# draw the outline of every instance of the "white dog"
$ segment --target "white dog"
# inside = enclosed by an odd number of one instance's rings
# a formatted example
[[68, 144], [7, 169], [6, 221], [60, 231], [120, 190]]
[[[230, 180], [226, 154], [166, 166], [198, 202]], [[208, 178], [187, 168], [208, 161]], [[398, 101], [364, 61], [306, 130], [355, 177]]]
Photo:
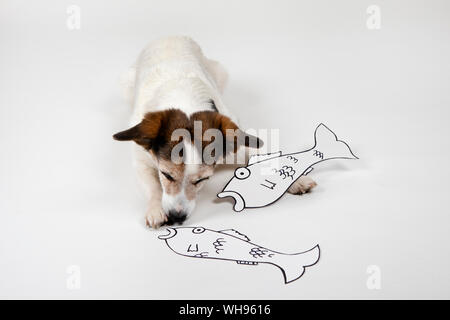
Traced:
[[[203, 152], [208, 142], [202, 134], [200, 144], [196, 143], [194, 129], [196, 120], [201, 123], [202, 133], [209, 129], [216, 129], [223, 133], [221, 146], [233, 144], [232, 151], [236, 151], [239, 146], [256, 147], [262, 146], [262, 141], [239, 130], [234, 118], [224, 104], [221, 97], [227, 78], [226, 72], [218, 62], [206, 58], [197, 44], [188, 37], [168, 37], [152, 43], [143, 50], [136, 64], [126, 77], [131, 81], [125, 81], [125, 89], [129, 92], [133, 104], [132, 127], [113, 136], [117, 140], [124, 141], [131, 140], [135, 142], [134, 151], [137, 172], [148, 198], [148, 207], [145, 220], [148, 226], [156, 228], [164, 224], [182, 223], [193, 211], [197, 194], [207, 179], [213, 174], [215, 163], [204, 163]], [[308, 191], [316, 185], [310, 178], [302, 177], [293, 184], [289, 191], [298, 195]], [[184, 147], [182, 153], [182, 164], [173, 160], [173, 149], [181, 142]], [[183, 129], [192, 134], [189, 138], [174, 139], [174, 131], [178, 129]], [[226, 130], [234, 130], [237, 137], [245, 138], [228, 140]], [[224, 148], [223, 152], [215, 154], [215, 159], [225, 156], [228, 150]]]

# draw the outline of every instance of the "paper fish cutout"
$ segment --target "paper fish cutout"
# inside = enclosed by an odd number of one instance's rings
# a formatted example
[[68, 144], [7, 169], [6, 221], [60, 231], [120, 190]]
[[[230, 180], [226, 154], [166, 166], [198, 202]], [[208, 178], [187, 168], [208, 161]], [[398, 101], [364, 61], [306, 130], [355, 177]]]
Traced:
[[282, 271], [285, 283], [289, 283], [298, 279], [304, 274], [305, 268], [313, 265], [318, 262], [320, 255], [320, 249], [318, 245], [307, 251], [294, 254], [288, 254], [277, 252], [255, 244], [251, 243], [248, 237], [233, 229], [218, 231], [202, 228], [204, 227], [177, 227], [175, 228], [167, 228], [168, 234], [159, 236], [158, 238], [165, 241], [168, 247], [177, 254], [188, 257], [207, 259], [216, 259], [230, 261], [234, 261], [239, 264], [248, 265], [257, 265], [261, 263], [271, 264], [277, 267]]
[[338, 140], [337, 136], [327, 127], [321, 123], [316, 129], [314, 134], [315, 142], [314, 147], [305, 151], [282, 155], [281, 151], [262, 155], [257, 155], [250, 157], [246, 167], [241, 167], [235, 170], [234, 176], [217, 196], [220, 198], [231, 197], [235, 199], [234, 210], [238, 212], [246, 208], [255, 208], [267, 206], [278, 200], [300, 176], [305, 175], [312, 171], [313, 166], [324, 161], [335, 159], [358, 159], [353, 153], [348, 145], [343, 141]]

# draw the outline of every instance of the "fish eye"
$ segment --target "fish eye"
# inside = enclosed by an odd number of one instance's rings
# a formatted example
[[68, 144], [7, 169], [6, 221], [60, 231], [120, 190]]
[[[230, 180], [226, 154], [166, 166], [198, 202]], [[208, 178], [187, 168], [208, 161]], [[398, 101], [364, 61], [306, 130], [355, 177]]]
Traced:
[[241, 167], [241, 168], [236, 169], [235, 173], [235, 177], [239, 179], [245, 179], [250, 176], [250, 170], [245, 167]]
[[206, 229], [202, 227], [198, 227], [194, 229], [193, 230], [192, 232], [196, 234], [199, 234], [204, 232], [205, 230]]

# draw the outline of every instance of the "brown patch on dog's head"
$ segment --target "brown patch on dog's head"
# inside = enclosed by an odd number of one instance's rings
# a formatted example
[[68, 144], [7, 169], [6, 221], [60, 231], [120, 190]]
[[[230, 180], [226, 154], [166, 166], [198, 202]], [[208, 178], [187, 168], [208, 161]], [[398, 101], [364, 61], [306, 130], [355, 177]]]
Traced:
[[259, 148], [263, 146], [262, 140], [252, 135], [246, 133], [239, 129], [239, 127], [229, 118], [217, 112], [207, 111], [195, 112], [190, 118], [192, 124], [196, 121], [201, 121], [202, 125], [202, 150], [209, 144], [218, 142], [220, 141], [215, 141], [216, 137], [211, 137], [211, 140], [205, 138], [205, 134], [210, 129], [215, 129], [220, 131], [222, 137], [221, 146], [222, 144], [221, 153], [213, 156], [217, 158], [231, 152], [237, 152], [238, 148], [245, 145], [246, 147]]
[[230, 118], [216, 112], [208, 111], [197, 112], [193, 114], [188, 118], [185, 113], [178, 109], [169, 109], [167, 110], [147, 113], [139, 124], [127, 130], [118, 133], [113, 136], [115, 140], [124, 141], [128, 141], [132, 140], [147, 150], [152, 152], [158, 158], [169, 160], [171, 159], [172, 149], [184, 139], [180, 136], [174, 140], [172, 134], [176, 129], [185, 129], [190, 135], [191, 143], [194, 143], [195, 134], [194, 131], [194, 122], [199, 120], [202, 124], [201, 140], [202, 152], [208, 144], [216, 142], [214, 136], [211, 140], [204, 140], [204, 134], [209, 129], [216, 129], [220, 131], [222, 135], [222, 150], [221, 154], [213, 155], [217, 158], [231, 151], [235, 153], [241, 145], [258, 148], [262, 146], [263, 142], [258, 138], [243, 132], [238, 127]]
[[177, 143], [181, 142], [181, 138], [175, 142], [171, 139], [173, 131], [177, 129], [189, 128], [190, 124], [189, 120], [185, 114], [177, 109], [169, 109], [167, 110], [147, 113], [139, 124], [127, 130], [118, 133], [113, 136], [113, 138], [119, 141], [128, 141], [132, 140], [150, 152], [150, 149], [156, 156], [166, 159], [170, 159], [172, 149]]

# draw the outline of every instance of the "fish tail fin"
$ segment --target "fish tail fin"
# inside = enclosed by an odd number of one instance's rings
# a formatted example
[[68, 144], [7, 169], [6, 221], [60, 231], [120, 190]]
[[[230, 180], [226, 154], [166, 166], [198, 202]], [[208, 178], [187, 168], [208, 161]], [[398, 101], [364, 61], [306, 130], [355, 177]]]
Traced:
[[314, 134], [315, 142], [314, 152], [318, 153], [317, 155], [323, 159], [337, 158], [348, 159], [359, 159], [353, 153], [348, 144], [343, 141], [339, 140], [335, 133], [328, 128], [328, 127], [321, 123], [316, 129]]
[[319, 245], [317, 245], [309, 250], [304, 252], [291, 255], [284, 255], [284, 263], [279, 267], [283, 273], [284, 279], [286, 284], [296, 280], [302, 276], [305, 272], [305, 268], [316, 264], [320, 257], [320, 249]]

